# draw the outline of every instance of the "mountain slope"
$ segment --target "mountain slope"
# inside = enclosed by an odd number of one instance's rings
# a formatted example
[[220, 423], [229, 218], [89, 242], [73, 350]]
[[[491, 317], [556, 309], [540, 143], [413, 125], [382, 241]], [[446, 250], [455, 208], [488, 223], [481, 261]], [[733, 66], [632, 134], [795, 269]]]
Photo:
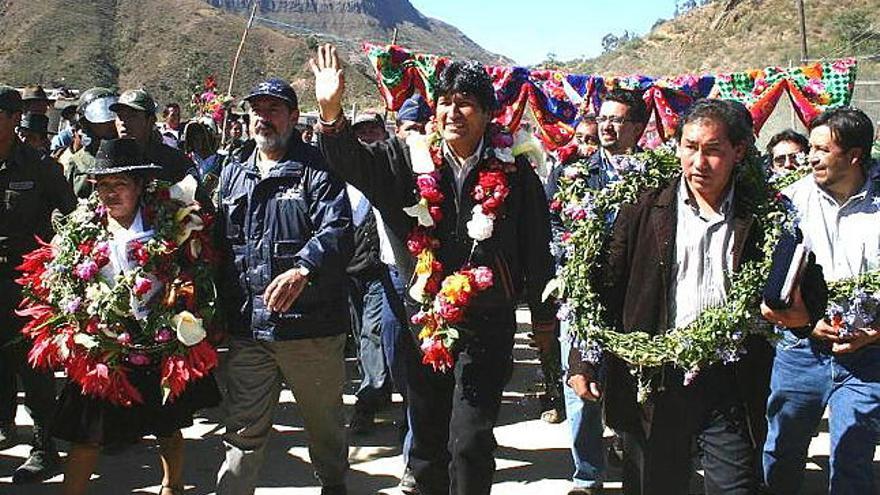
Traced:
[[[611, 74], [642, 73], [663, 76], [719, 70], [743, 70], [774, 65], [800, 65], [800, 47], [799, 24], [793, 0], [717, 0], [705, 6], [697, 8], [673, 20], [660, 22], [647, 34], [597, 58], [572, 61], [562, 65], [570, 70]], [[880, 49], [871, 50], [880, 34], [880, 9], [876, 0], [811, 0], [805, 2], [809, 54], [811, 58], [867, 54]], [[874, 25], [873, 33], [859, 34], [851, 48], [840, 43], [840, 31], [853, 22], [853, 15], [862, 19], [866, 25]], [[880, 64], [867, 59], [860, 62], [860, 77], [880, 76]]]
[[[199, 0], [0, 0], [0, 82], [19, 86], [37, 82], [50, 86], [59, 85], [82, 89], [97, 85], [123, 89], [144, 86], [161, 102], [178, 101], [186, 106], [193, 92], [208, 74], [216, 74], [221, 89], [225, 91], [233, 58], [246, 22], [243, 18], [209, 6]], [[255, 26], [250, 33], [238, 69], [234, 93], [241, 96], [254, 83], [273, 74], [294, 82], [306, 109], [313, 107], [314, 98], [307, 62], [312, 52], [306, 37], [287, 34], [261, 26]], [[349, 95], [361, 105], [376, 106], [380, 104], [370, 72], [362, 64], [347, 72]], [[359, 62], [363, 57], [359, 52], [353, 54]]]
[[[474, 59], [489, 63], [510, 62], [498, 55], [487, 52], [455, 27], [435, 19], [424, 16], [407, 0], [259, 0], [259, 17], [270, 26], [301, 34], [309, 34], [323, 39], [352, 45], [361, 41], [390, 42], [397, 28], [397, 43], [423, 52]], [[250, 12], [251, 0], [203, 0], [211, 5], [244, 15]]]

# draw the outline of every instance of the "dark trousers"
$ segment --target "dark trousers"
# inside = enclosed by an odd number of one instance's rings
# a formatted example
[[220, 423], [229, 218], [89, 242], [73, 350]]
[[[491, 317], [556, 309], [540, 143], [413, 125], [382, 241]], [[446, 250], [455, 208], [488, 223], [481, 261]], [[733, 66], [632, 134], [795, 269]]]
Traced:
[[686, 426], [689, 413], [686, 409], [695, 405], [679, 399], [664, 401], [662, 395], [655, 405], [653, 423], [649, 436], [642, 432], [625, 432], [622, 436], [624, 444], [624, 464], [623, 475], [625, 495], [687, 495], [693, 469], [691, 463], [694, 440], [699, 448], [705, 476], [704, 483], [706, 495], [749, 495], [757, 493], [758, 485], [756, 462], [756, 451], [752, 443], [744, 409], [739, 405], [730, 405], [710, 409], [702, 415], [700, 425], [695, 432]]
[[461, 350], [457, 353], [454, 369], [445, 373], [439, 373], [427, 366], [414, 361], [421, 359], [417, 352], [411, 352], [407, 376], [413, 441], [409, 457], [409, 463], [422, 495], [486, 495], [490, 493], [495, 465], [493, 454], [497, 445], [493, 431], [499, 412], [503, 388], [509, 379], [512, 371], [512, 353], [515, 324], [512, 312], [486, 316], [464, 329]]
[[27, 362], [27, 353], [31, 346], [29, 341], [17, 336], [23, 322], [15, 318], [0, 318], [0, 379], [0, 423], [14, 423], [16, 409], [19, 377], [25, 394], [24, 404], [27, 412], [32, 418], [36, 426], [48, 429], [56, 406], [54, 380], [53, 373], [36, 371]]
[[382, 279], [388, 276], [382, 273], [380, 276], [367, 278], [351, 277], [350, 305], [352, 332], [358, 351], [358, 361], [361, 372], [362, 381], [356, 394], [357, 398], [356, 408], [365, 412], [375, 413], [391, 401], [391, 382], [383, 350], [382, 331], [382, 313], [384, 288]]

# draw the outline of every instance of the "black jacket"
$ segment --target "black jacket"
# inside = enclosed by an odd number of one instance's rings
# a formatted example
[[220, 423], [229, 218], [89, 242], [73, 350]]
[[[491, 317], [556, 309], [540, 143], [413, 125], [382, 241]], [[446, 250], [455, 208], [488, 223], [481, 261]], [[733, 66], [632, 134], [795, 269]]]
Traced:
[[[40, 156], [39, 152], [16, 140], [6, 161], [0, 161], [0, 245], [0, 322], [7, 322], [12, 310], [18, 305], [20, 288], [13, 280], [18, 277], [15, 269], [21, 262], [22, 256], [38, 247], [35, 237], [39, 237], [48, 243], [54, 234], [51, 222], [54, 214], [68, 214], [76, 207], [76, 199], [71, 188], [64, 179], [61, 166], [52, 160]], [[17, 332], [18, 328], [13, 328], [7, 323], [0, 330], [3, 335]]]
[[385, 267], [381, 259], [376, 217], [370, 208], [361, 224], [354, 227], [354, 252], [346, 270], [349, 275], [358, 277], [363, 280], [368, 280], [380, 277]]
[[[664, 388], [651, 397], [646, 408], [639, 407], [636, 398], [636, 382], [627, 365], [621, 359], [605, 354], [605, 418], [610, 427], [624, 431], [635, 432], [644, 425], [646, 410], [655, 413], [649, 423], [688, 428], [692, 431], [698, 427], [705, 411], [712, 408], [739, 405], [747, 409], [754, 440], [760, 441], [766, 428], [765, 407], [769, 389], [769, 377], [772, 360], [772, 349], [765, 339], [751, 335], [746, 341], [747, 354], [734, 364], [726, 365], [719, 363], [701, 371], [696, 380], [688, 387], [683, 386], [683, 371], [665, 366], [660, 384], [655, 384], [655, 389]], [[633, 329], [654, 333], [665, 331], [670, 325], [668, 307], [671, 267], [674, 262], [677, 219], [677, 192], [681, 183], [679, 178], [665, 188], [649, 191], [635, 204], [622, 206], [616, 220], [601, 281], [600, 292], [610, 320], [619, 332]], [[738, 271], [744, 262], [762, 258], [762, 234], [746, 201], [735, 192], [733, 228], [733, 270]], [[570, 373], [595, 372], [581, 360], [579, 350], [573, 349], [570, 358]], [[663, 407], [653, 407], [659, 402]]]
[[[344, 184], [326, 169], [323, 159], [317, 149], [304, 143], [294, 135], [284, 159], [263, 179], [256, 166], [256, 150], [242, 159], [237, 157], [225, 166], [221, 174], [218, 237], [225, 253], [220, 286], [223, 309], [232, 329], [231, 333], [266, 341], [319, 337], [344, 333], [348, 327], [346, 266], [352, 250], [351, 211]], [[287, 313], [272, 313], [264, 306], [263, 293], [272, 279], [295, 266], [304, 266], [310, 270], [308, 285]]]
[[[523, 292], [531, 308], [533, 322], [552, 323], [555, 318], [553, 306], [541, 301], [543, 289], [553, 274], [553, 260], [549, 251], [550, 229], [545, 196], [540, 181], [527, 160], [517, 159], [516, 172], [508, 174], [510, 193], [496, 222], [493, 237], [479, 243], [473, 253], [472, 264], [486, 266], [494, 270], [495, 284], [474, 298], [464, 317], [500, 315], [508, 322]], [[415, 179], [407, 146], [396, 137], [371, 145], [360, 144], [346, 122], [337, 132], [319, 132], [319, 145], [330, 167], [363, 193], [380, 212], [386, 224], [399, 239], [406, 239], [415, 221], [402, 210], [416, 203]], [[441, 244], [437, 255], [444, 267], [444, 274], [449, 274], [463, 266], [471, 252], [473, 241], [468, 235], [466, 224], [471, 219], [474, 202], [470, 194], [476, 180], [478, 166], [474, 168], [464, 181], [461, 198], [457, 193], [451, 168], [448, 163], [439, 169], [441, 178], [439, 187], [445, 198], [442, 207], [443, 218], [434, 231]]]

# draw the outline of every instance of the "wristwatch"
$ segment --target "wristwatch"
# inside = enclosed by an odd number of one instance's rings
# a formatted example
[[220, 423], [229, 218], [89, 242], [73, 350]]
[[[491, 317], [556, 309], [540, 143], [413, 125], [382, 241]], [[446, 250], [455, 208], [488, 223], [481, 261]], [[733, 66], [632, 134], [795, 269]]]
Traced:
[[294, 266], [294, 268], [300, 275], [304, 277], [308, 277], [310, 273], [310, 269], [305, 266], [301, 265], [296, 265], [298, 266]]

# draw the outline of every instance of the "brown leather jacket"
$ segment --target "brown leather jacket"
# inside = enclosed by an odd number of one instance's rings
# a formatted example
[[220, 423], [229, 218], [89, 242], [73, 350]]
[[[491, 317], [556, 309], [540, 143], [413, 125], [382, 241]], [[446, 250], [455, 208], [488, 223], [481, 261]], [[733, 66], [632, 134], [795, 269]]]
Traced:
[[[644, 406], [637, 404], [635, 379], [624, 361], [607, 354], [603, 363], [605, 414], [607, 424], [616, 429], [633, 432], [650, 424], [688, 425], [692, 432], [698, 428], [708, 410], [739, 405], [746, 408], [755, 442], [759, 442], [766, 430], [764, 412], [769, 386], [769, 377], [772, 360], [772, 347], [764, 339], [752, 336], [747, 339], [748, 353], [733, 365], [716, 364], [702, 371], [691, 385], [683, 387], [683, 370], [665, 367], [653, 387], [655, 392]], [[611, 319], [618, 330], [633, 329], [655, 333], [669, 328], [668, 302], [671, 266], [674, 262], [677, 215], [677, 193], [681, 179], [676, 179], [664, 189], [653, 190], [643, 195], [637, 203], [623, 206], [617, 218], [609, 245], [607, 262], [602, 273], [600, 291]], [[748, 205], [735, 190], [733, 228], [734, 232], [733, 261], [734, 270], [739, 270], [743, 262], [761, 258], [761, 232]], [[584, 373], [595, 374], [588, 364], [581, 361], [579, 352], [574, 349], [570, 357], [571, 374]]]

